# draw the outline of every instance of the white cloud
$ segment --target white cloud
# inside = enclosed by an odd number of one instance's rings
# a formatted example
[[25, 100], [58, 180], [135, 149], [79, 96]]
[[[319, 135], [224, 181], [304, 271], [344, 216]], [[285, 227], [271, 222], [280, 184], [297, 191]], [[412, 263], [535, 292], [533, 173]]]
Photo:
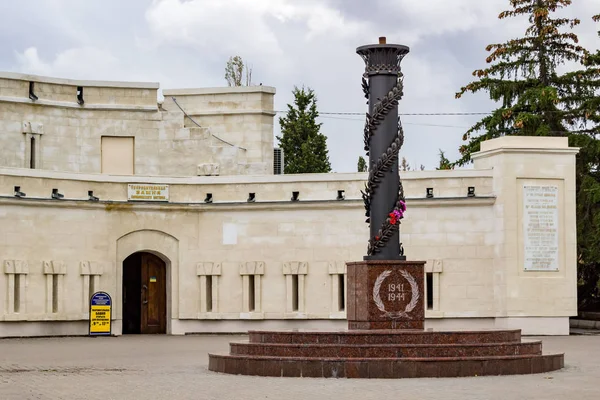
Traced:
[[227, 52], [245, 50], [250, 53], [280, 53], [276, 38], [268, 27], [266, 23], [260, 19], [260, 10], [266, 1], [257, 1], [252, 4], [238, 1], [194, 1], [163, 0], [155, 1], [146, 13], [146, 19], [157, 43], [179, 46], [183, 45], [187, 46], [192, 45], [198, 49], [217, 52]]
[[509, 31], [519, 25], [523, 25], [523, 22], [516, 19], [506, 19], [501, 22], [497, 18], [500, 12], [510, 8], [507, 0], [390, 0], [390, 5], [396, 12], [398, 16], [398, 34], [409, 38], [410, 42], [415, 42], [423, 37], [470, 31], [477, 28], [487, 28], [492, 29], [500, 26], [503, 32]]
[[282, 28], [293, 29], [296, 23], [304, 26], [304, 39], [314, 39], [326, 36], [346, 37], [357, 33], [365, 24], [346, 20], [339, 10], [334, 9], [316, 0], [295, 1], [291, 0], [235, 0], [223, 1], [201, 0], [156, 0], [146, 12], [146, 19], [157, 42], [172, 45], [191, 45], [199, 49], [207, 49], [224, 54], [243, 52], [271, 57], [282, 56], [285, 52], [275, 30]]
[[40, 75], [49, 75], [52, 73], [52, 69], [50, 65], [46, 63], [41, 60], [38, 54], [37, 48], [31, 47], [25, 50], [21, 53], [17, 53], [16, 55], [20, 70], [25, 73], [28, 73]]
[[307, 29], [306, 35], [306, 39], [331, 38], [337, 38], [335, 39], [354, 37], [367, 27], [369, 23], [345, 19], [339, 10], [327, 6], [320, 2], [309, 1], [301, 2], [293, 2], [294, 6], [291, 6], [292, 2], [288, 1], [284, 8], [291, 14], [290, 19], [295, 20], [304, 21]]
[[[493, 108], [485, 94], [454, 100], [454, 93], [473, 78], [470, 72], [485, 65], [485, 44], [502, 42], [523, 33], [527, 18], [498, 20], [498, 13], [510, 7], [508, 0], [379, 0], [367, 5], [366, 0], [152, 0], [126, 0], [105, 0], [101, 3], [56, 0], [35, 8], [14, 1], [0, 17], [0, 40], [7, 45], [0, 49], [0, 69], [69, 78], [144, 81], [160, 82], [162, 88], [216, 86], [225, 86], [223, 69], [228, 56], [239, 54], [252, 65], [254, 82], [276, 87], [275, 108], [283, 111], [292, 100], [291, 91], [294, 85], [307, 85], [316, 90], [321, 112], [365, 112], [367, 107], [359, 84], [364, 65], [355, 52], [356, 47], [377, 41], [378, 36], [388, 36], [388, 42], [411, 45], [411, 53], [403, 62], [405, 76], [405, 96], [400, 105], [402, 112], [422, 112], [487, 111]], [[411, 163], [422, 163], [430, 168], [436, 165], [438, 148], [442, 148], [450, 160], [457, 157], [464, 126], [469, 126], [477, 117], [404, 117], [406, 141], [402, 151]], [[362, 154], [362, 117], [331, 116], [322, 120], [334, 169], [339, 172], [355, 171], [357, 157]], [[598, 47], [597, 24], [590, 22], [598, 0], [579, 0], [565, 14], [580, 17], [584, 22], [576, 30], [585, 46]], [[25, 17], [37, 27], [34, 33], [27, 24], [19, 23]], [[276, 122], [275, 134], [279, 134]]]
[[45, 61], [40, 58], [37, 47], [31, 47], [26, 49], [21, 53], [17, 53], [18, 68], [20, 72], [42, 75], [47, 75], [75, 79], [110, 79], [116, 75], [118, 68], [119, 60], [109, 52], [101, 49], [91, 47], [71, 48], [57, 54], [53, 61]]

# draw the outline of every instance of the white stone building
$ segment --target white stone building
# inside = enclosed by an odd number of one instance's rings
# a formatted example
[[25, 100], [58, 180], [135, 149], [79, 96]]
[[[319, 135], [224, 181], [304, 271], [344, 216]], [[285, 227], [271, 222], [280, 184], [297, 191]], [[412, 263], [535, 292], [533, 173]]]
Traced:
[[[2, 72], [0, 82], [0, 336], [88, 334], [89, 294], [101, 290], [113, 296], [113, 334], [135, 332], [178, 334], [201, 332], [241, 332], [258, 328], [299, 328], [340, 329], [345, 327], [345, 262], [363, 259], [368, 237], [360, 191], [367, 174], [274, 175], [273, 170], [273, 87], [163, 90], [164, 104], [157, 104], [158, 83], [74, 81]], [[409, 259], [426, 260], [426, 328], [521, 328], [525, 334], [568, 334], [570, 316], [576, 315], [575, 149], [569, 147], [565, 138], [507, 137], [484, 142], [470, 170], [408, 172], [402, 175], [409, 209], [401, 226], [403, 243]]]

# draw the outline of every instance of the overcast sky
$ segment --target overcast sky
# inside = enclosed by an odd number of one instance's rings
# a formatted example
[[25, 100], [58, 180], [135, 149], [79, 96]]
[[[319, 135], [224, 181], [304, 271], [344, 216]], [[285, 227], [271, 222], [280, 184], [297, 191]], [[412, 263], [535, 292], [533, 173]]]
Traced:
[[[364, 64], [355, 51], [358, 46], [377, 42], [379, 36], [386, 36], [389, 43], [407, 44], [412, 50], [404, 60], [405, 94], [400, 106], [401, 113], [488, 112], [494, 107], [484, 95], [469, 95], [457, 101], [454, 94], [472, 80], [471, 71], [485, 66], [485, 45], [521, 36], [527, 23], [525, 19], [497, 20], [498, 14], [509, 7], [509, 0], [157, 0], [27, 0], [11, 1], [0, 1], [0, 70], [78, 79], [159, 82], [162, 88], [188, 88], [226, 86], [223, 68], [230, 55], [239, 55], [253, 66], [253, 82], [276, 87], [275, 109], [285, 110], [294, 85], [306, 85], [316, 90], [320, 112], [366, 112], [366, 106], [360, 85]], [[430, 170], [437, 165], [439, 148], [452, 160], [456, 160], [463, 133], [479, 117], [435, 116], [404, 116], [403, 121], [406, 138], [402, 153], [412, 165], [424, 164]], [[332, 166], [335, 172], [355, 172], [358, 155], [363, 155], [362, 136], [364, 116], [322, 116], [323, 132], [327, 137]], [[560, 14], [579, 17], [583, 22], [575, 30], [584, 46], [594, 50], [599, 47], [598, 28], [590, 17], [600, 12], [597, 0], [574, 0], [574, 4]], [[277, 122], [274, 134], [280, 134]]]

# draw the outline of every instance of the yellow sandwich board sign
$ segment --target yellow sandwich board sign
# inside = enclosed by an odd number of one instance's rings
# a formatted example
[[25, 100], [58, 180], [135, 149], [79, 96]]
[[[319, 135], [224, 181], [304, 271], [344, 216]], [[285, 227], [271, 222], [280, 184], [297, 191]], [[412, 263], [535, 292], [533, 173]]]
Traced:
[[111, 335], [111, 324], [112, 304], [112, 300], [109, 294], [105, 292], [95, 292], [90, 300], [89, 327], [89, 335]]

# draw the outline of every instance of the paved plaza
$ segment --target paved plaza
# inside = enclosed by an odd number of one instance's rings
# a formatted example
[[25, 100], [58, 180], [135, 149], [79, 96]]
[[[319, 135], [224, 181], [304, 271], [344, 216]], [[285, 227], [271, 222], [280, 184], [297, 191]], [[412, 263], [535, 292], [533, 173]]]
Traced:
[[241, 399], [313, 400], [324, 399], [420, 399], [501, 399], [558, 399], [597, 400], [600, 396], [600, 336], [542, 337], [545, 352], [565, 352], [565, 370], [540, 375], [438, 379], [369, 380], [295, 378], [269, 378], [222, 375], [207, 370], [208, 352], [228, 352], [228, 341], [247, 340], [246, 336], [128, 336], [113, 338], [65, 338], [9, 339], [0, 340], [0, 400], [47, 399], [118, 400]]

